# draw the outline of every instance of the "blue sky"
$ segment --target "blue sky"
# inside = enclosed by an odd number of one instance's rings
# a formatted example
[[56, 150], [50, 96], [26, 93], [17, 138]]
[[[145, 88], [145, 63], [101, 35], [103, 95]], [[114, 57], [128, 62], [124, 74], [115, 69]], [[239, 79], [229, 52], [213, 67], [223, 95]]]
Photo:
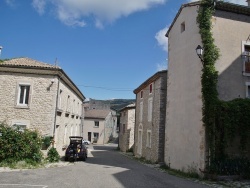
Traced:
[[[164, 37], [168, 27], [171, 23], [181, 5], [193, 0], [78, 0], [0, 0], [0, 44], [3, 48], [0, 58], [3, 59], [7, 58], [28, 57], [43, 62], [51, 64], [57, 63], [66, 73], [79, 88], [87, 98], [102, 99], [112, 99], [116, 98], [131, 99], [136, 98], [132, 91], [136, 88], [148, 78], [158, 71], [167, 68], [167, 38]], [[229, 2], [246, 5], [245, 0], [228, 0]]]

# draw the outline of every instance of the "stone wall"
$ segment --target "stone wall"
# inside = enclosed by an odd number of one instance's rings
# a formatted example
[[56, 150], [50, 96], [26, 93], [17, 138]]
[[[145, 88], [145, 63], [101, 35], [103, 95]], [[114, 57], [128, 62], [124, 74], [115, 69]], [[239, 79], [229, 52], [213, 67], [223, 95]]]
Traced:
[[[142, 88], [143, 93], [143, 97], [141, 99], [141, 93], [137, 93], [136, 108], [136, 112], [135, 135], [135, 152], [134, 150], [135, 155], [139, 157], [143, 157], [153, 162], [162, 162], [164, 158], [164, 141], [163, 143], [164, 138], [165, 126], [166, 91], [166, 86], [167, 72], [164, 72], [159, 78], [154, 81], [150, 83], [143, 89]], [[148, 105], [151, 98], [153, 102], [152, 119], [150, 122], [148, 119]], [[140, 104], [143, 103], [143, 114], [142, 121], [140, 121]], [[147, 139], [149, 132], [151, 135], [151, 144], [147, 145]], [[139, 134], [140, 129], [142, 132], [142, 138], [141, 142], [139, 140]], [[150, 84], [153, 84], [153, 88], [152, 93], [150, 93]], [[141, 154], [140, 151], [140, 143], [141, 143]]]
[[[5, 122], [9, 125], [20, 124], [26, 125], [26, 128], [31, 129], [35, 129], [39, 131], [42, 136], [55, 136], [54, 141], [55, 146], [60, 154], [64, 155], [63, 146], [69, 144], [69, 136], [74, 135], [81, 136], [82, 124], [81, 120], [82, 106], [82, 100], [64, 83], [56, 77], [52, 75], [20, 74], [22, 73], [10, 73], [0, 72], [0, 96], [2, 103], [0, 110], [0, 121]], [[24, 84], [30, 84], [31, 87], [28, 107], [22, 107], [17, 105], [18, 88], [20, 84]], [[62, 92], [61, 99], [61, 105], [60, 110], [56, 110], [58, 84], [60, 81], [59, 88]], [[71, 111], [70, 110], [66, 116], [67, 97], [71, 95], [71, 101], [69, 104]], [[75, 106], [73, 109], [73, 102], [75, 100]], [[78, 110], [75, 110], [77, 106]]]

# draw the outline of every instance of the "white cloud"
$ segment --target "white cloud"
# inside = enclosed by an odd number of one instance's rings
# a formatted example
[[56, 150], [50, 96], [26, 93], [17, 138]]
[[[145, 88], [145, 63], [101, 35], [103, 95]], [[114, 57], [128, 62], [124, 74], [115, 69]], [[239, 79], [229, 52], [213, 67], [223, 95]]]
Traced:
[[37, 11], [41, 16], [43, 14], [45, 10], [46, 0], [33, 0], [32, 4], [33, 6]]
[[12, 7], [16, 6], [15, 5], [15, 0], [5, 0], [6, 4]]
[[[224, 0], [224, 2], [235, 3], [233, 4], [247, 5], [246, 0]], [[197, 0], [190, 0], [187, 2], [195, 2], [199, 0]]]
[[163, 50], [167, 52], [168, 50], [168, 39], [165, 35], [167, 32], [169, 28], [167, 27], [164, 28], [156, 33], [155, 37], [157, 41], [159, 46], [161, 46]]
[[164, 62], [160, 64], [157, 64], [157, 71], [160, 71], [168, 69], [167, 68], [167, 62]]
[[247, 5], [247, 4], [246, 0], [223, 0], [226, 2], [235, 3], [233, 4]]
[[111, 23], [121, 17], [126, 16], [138, 11], [146, 10], [150, 8], [155, 5], [163, 4], [168, 0], [108, 0], [39, 0], [33, 0], [33, 6], [38, 12], [40, 14], [44, 13], [45, 7], [46, 4], [50, 4], [56, 14], [57, 18], [64, 23], [68, 25], [73, 25], [84, 26], [85, 24], [82, 18], [91, 17], [95, 20], [99, 20], [95, 23], [97, 27], [102, 28], [104, 23]]

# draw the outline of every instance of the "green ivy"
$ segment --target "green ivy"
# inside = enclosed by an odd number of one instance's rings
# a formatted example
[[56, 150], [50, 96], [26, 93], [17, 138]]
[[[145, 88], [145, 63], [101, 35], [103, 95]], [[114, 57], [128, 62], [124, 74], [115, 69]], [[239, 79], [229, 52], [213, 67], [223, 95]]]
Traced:
[[[250, 99], [235, 99], [231, 101], [225, 101], [219, 100], [217, 88], [218, 76], [218, 72], [216, 71], [215, 64], [219, 56], [219, 50], [214, 43], [214, 39], [211, 31], [212, 27], [212, 22], [211, 22], [215, 9], [214, 4], [214, 0], [201, 0], [201, 5], [198, 14], [197, 21], [199, 25], [201, 38], [204, 51], [203, 58], [204, 62], [202, 72], [201, 80], [202, 86], [203, 106], [202, 108], [203, 116], [202, 120], [206, 128], [206, 133], [209, 150], [209, 162], [207, 165], [207, 170], [213, 173], [225, 174], [227, 175], [239, 172], [239, 169], [244, 168], [243, 162], [249, 164], [249, 159], [246, 158], [247, 148], [250, 142], [248, 136], [250, 133]], [[240, 138], [240, 142], [238, 148], [239, 152], [237, 157], [230, 155], [227, 150], [229, 147], [233, 146], [234, 140], [236, 136]], [[242, 170], [247, 174], [250, 175], [250, 168]], [[229, 170], [228, 166], [233, 167]], [[227, 173], [225, 169], [228, 169]]]
[[204, 51], [203, 59], [204, 61], [204, 65], [202, 71], [201, 81], [202, 85], [203, 105], [203, 121], [206, 127], [207, 136], [209, 141], [210, 151], [213, 155], [214, 151], [213, 150], [214, 146], [213, 145], [213, 137], [215, 130], [215, 121], [216, 111], [215, 111], [218, 101], [217, 83], [218, 79], [218, 73], [215, 68], [215, 63], [219, 56], [219, 49], [214, 45], [214, 41], [211, 30], [212, 26], [211, 19], [214, 12], [213, 0], [201, 0], [201, 7], [198, 14], [197, 21], [199, 23], [200, 33]]

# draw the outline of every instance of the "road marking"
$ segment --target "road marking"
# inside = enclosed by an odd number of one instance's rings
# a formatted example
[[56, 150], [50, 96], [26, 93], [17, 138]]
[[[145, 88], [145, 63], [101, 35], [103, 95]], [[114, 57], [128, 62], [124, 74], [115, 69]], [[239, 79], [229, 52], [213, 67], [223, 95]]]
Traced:
[[46, 185], [37, 185], [23, 184], [0, 184], [0, 187], [3, 186], [20, 187], [35, 187], [48, 188], [48, 186]]

